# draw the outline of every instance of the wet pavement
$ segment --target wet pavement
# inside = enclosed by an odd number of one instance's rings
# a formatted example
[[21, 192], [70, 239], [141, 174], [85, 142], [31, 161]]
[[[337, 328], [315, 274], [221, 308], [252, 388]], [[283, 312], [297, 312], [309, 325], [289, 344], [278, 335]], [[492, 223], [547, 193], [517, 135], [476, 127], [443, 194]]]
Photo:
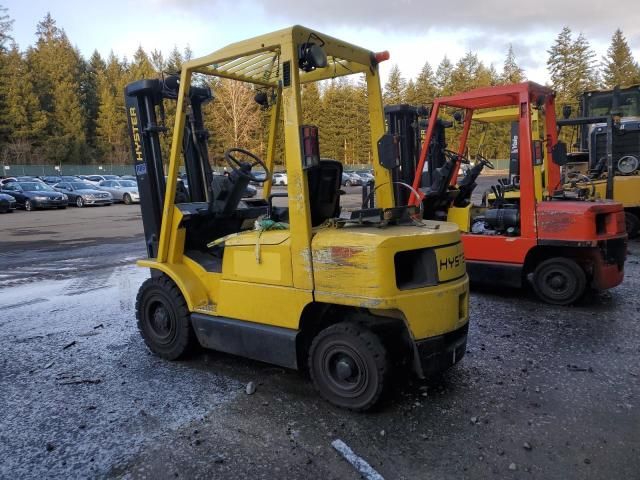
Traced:
[[[566, 308], [544, 305], [522, 292], [472, 292], [469, 346], [465, 358], [442, 377], [423, 383], [398, 376], [392, 396], [377, 412], [361, 415], [333, 408], [317, 396], [308, 379], [298, 373], [224, 354], [203, 351], [184, 361], [169, 363], [149, 354], [136, 330], [134, 314], [135, 293], [149, 273], [131, 264], [145, 253], [140, 235], [132, 230], [130, 236], [76, 243], [78, 236], [66, 240], [12, 243], [0, 231], [0, 413], [0, 478], [360, 478], [353, 468], [330, 445], [339, 438], [387, 479], [533, 478], [560, 479], [640, 478], [640, 297], [640, 242], [632, 243], [624, 284], [605, 294], [593, 295], [578, 306]], [[246, 396], [245, 384], [256, 381], [257, 393]]]

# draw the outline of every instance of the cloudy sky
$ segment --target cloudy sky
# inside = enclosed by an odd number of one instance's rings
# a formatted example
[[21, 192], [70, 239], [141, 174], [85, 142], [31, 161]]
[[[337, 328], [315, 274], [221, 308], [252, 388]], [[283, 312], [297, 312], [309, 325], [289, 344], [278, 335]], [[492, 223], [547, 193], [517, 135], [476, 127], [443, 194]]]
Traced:
[[548, 77], [545, 66], [547, 50], [562, 27], [567, 24], [575, 33], [583, 31], [600, 58], [605, 53], [613, 31], [620, 26], [628, 40], [636, 59], [640, 59], [640, 8], [638, 0], [619, 0], [612, 2], [589, 0], [539, 0], [535, 2], [509, 2], [497, 0], [451, 0], [434, 2], [414, 0], [326, 0], [319, 2], [280, 0], [138, 0], [134, 2], [122, 0], [94, 1], [10, 0], [3, 2], [14, 20], [14, 37], [23, 49], [34, 42], [36, 23], [49, 11], [79, 49], [88, 57], [95, 48], [105, 56], [112, 50], [120, 56], [130, 56], [140, 44], [147, 50], [158, 49], [168, 53], [176, 44], [180, 49], [189, 44], [196, 56], [203, 55], [228, 43], [296, 24], [302, 24], [375, 51], [390, 50], [392, 60], [384, 65], [383, 74], [396, 62], [406, 77], [414, 77], [427, 60], [435, 67], [445, 54], [454, 61], [470, 50], [476, 51], [486, 64], [493, 63], [500, 71], [509, 43], [513, 45], [515, 52], [529, 79], [543, 83]]

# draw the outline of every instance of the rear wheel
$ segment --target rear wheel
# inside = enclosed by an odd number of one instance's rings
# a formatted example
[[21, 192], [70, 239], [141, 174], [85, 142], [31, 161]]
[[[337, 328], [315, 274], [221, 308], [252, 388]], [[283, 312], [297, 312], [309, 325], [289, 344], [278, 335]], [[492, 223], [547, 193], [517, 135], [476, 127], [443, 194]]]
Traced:
[[633, 238], [637, 237], [640, 232], [640, 218], [634, 213], [626, 211], [625, 216], [626, 230], [629, 238]]
[[587, 284], [586, 274], [579, 264], [573, 260], [565, 258], [556, 257], [545, 260], [536, 267], [533, 277], [533, 286], [535, 291], [539, 298], [547, 303], [557, 305], [568, 305], [575, 302], [584, 294]]
[[309, 371], [315, 387], [325, 399], [337, 406], [357, 411], [364, 411], [373, 407], [380, 399], [389, 381], [390, 364], [387, 352], [379, 337], [366, 327], [353, 323], [338, 323], [323, 330], [314, 338], [309, 351]]
[[31, 200], [26, 200], [25, 203], [25, 210], [28, 211], [32, 211], [35, 209], [33, 204]]
[[190, 315], [185, 299], [176, 285], [170, 278], [163, 274], [146, 280], [141, 286], [136, 299], [136, 315], [138, 328], [148, 348], [160, 357], [170, 360], [175, 360], [189, 352], [196, 343], [194, 332], [191, 326]]
[[76, 206], [80, 208], [84, 207], [84, 201], [82, 197], [78, 196], [76, 199]]
[[130, 205], [132, 202], [131, 196], [129, 194], [125, 194], [123, 197], [123, 201], [126, 205]]

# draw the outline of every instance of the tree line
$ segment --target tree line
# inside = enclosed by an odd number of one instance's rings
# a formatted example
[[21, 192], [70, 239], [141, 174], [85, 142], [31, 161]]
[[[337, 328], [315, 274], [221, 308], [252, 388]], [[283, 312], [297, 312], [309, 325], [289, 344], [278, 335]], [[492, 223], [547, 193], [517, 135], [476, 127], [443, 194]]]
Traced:
[[[130, 59], [117, 57], [112, 51], [105, 59], [96, 51], [86, 60], [49, 13], [37, 25], [35, 43], [22, 51], [11, 37], [13, 22], [6, 8], [0, 6], [0, 163], [45, 164], [131, 164], [123, 94], [125, 85], [135, 80], [179, 72], [183, 63], [192, 57], [191, 50], [174, 48], [167, 56], [156, 49], [148, 53], [140, 46]], [[341, 78], [303, 86], [303, 122], [320, 126], [321, 155], [354, 164], [369, 163], [371, 159], [366, 87], [362, 79]], [[622, 32], [618, 30], [614, 33], [606, 56], [599, 61], [584, 35], [575, 36], [569, 27], [564, 27], [549, 50], [547, 64], [551, 85], [558, 93], [557, 104], [575, 103], [580, 93], [587, 89], [640, 82], [640, 69]], [[454, 94], [477, 87], [520, 82], [527, 78], [510, 45], [500, 70], [481, 61], [476, 53], [468, 52], [455, 63], [445, 55], [435, 69], [427, 62], [415, 78], [405, 79], [397, 65], [393, 66], [384, 87], [384, 104], [429, 104], [438, 96]], [[265, 154], [269, 121], [268, 113], [254, 102], [255, 90], [236, 81], [210, 80], [215, 99], [205, 108], [206, 125], [211, 131], [210, 152], [214, 162], [220, 162], [225, 147], [242, 146], [261, 155]], [[508, 139], [506, 135], [489, 135], [484, 153], [503, 158], [508, 154]], [[168, 153], [176, 104], [168, 101], [165, 106], [166, 122], [170, 132], [162, 138], [163, 150]], [[505, 126], [490, 126], [498, 133], [506, 133]]]

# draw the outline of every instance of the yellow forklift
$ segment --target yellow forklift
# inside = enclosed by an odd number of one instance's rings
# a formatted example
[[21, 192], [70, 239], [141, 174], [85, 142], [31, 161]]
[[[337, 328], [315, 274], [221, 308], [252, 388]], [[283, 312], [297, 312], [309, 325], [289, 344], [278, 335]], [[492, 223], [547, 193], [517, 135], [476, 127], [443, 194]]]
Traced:
[[[125, 92], [130, 137], [140, 195], [148, 258], [137, 265], [151, 269], [151, 277], [143, 283], [137, 295], [136, 314], [140, 332], [149, 349], [165, 359], [177, 360], [196, 345], [308, 372], [319, 394], [337, 406], [362, 411], [373, 407], [387, 388], [393, 367], [411, 369], [419, 378], [438, 373], [458, 362], [465, 353], [468, 325], [468, 282], [459, 229], [453, 223], [418, 220], [419, 208], [395, 203], [390, 170], [378, 161], [377, 143], [385, 131], [378, 64], [389, 57], [387, 52], [375, 53], [298, 25], [227, 46], [183, 65], [180, 77], [140, 80], [127, 85]], [[301, 84], [361, 73], [366, 81], [376, 189], [376, 206], [344, 213], [340, 206], [342, 166], [338, 161], [320, 159], [318, 127], [303, 124]], [[256, 93], [256, 101], [272, 112], [266, 159], [235, 145], [224, 153], [230, 175], [215, 175], [209, 163], [204, 122], [205, 103], [215, 100], [213, 77], [249, 83]], [[164, 101], [177, 100], [177, 113], [165, 181], [159, 135], [167, 129], [162, 124]], [[271, 177], [278, 144], [284, 147], [288, 184], [286, 193], [271, 193]], [[249, 181], [266, 179], [261, 198], [241, 198]], [[187, 186], [177, 181], [180, 166], [184, 166]], [[274, 206], [274, 197], [285, 196], [286, 206]], [[282, 139], [278, 134], [280, 124], [284, 125]]]

